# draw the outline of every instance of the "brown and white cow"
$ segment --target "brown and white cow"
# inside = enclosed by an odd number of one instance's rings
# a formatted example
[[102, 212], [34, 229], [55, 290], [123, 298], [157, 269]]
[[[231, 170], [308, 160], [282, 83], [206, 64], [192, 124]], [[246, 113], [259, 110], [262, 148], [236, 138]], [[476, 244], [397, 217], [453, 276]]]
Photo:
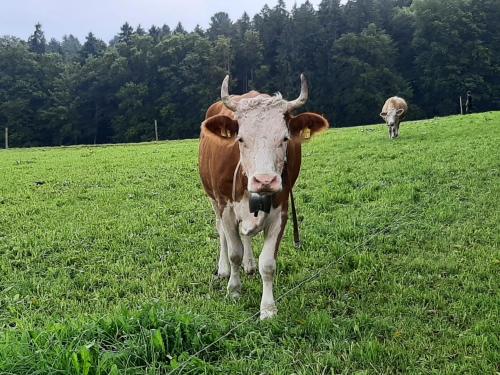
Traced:
[[329, 124], [322, 116], [312, 113], [303, 113], [293, 117], [292, 112], [305, 104], [308, 97], [308, 87], [305, 77], [301, 74], [301, 94], [296, 100], [286, 101], [279, 94], [272, 96], [252, 91], [240, 96], [230, 96], [228, 92], [228, 76], [224, 79], [221, 89], [221, 101], [214, 104], [209, 108], [201, 128], [199, 152], [199, 170], [203, 186], [212, 203], [216, 216], [216, 225], [220, 240], [220, 254], [218, 264], [218, 276], [229, 277], [228, 292], [232, 297], [238, 297], [241, 291], [240, 268], [242, 264], [246, 273], [255, 273], [256, 266], [252, 250], [251, 237], [260, 232], [264, 231], [264, 244], [258, 264], [263, 283], [263, 291], [260, 309], [260, 319], [276, 316], [277, 310], [273, 295], [273, 280], [276, 267], [276, 259], [288, 216], [288, 196], [299, 174], [301, 162], [301, 143], [312, 135], [328, 128]]
[[399, 137], [399, 129], [400, 123], [406, 115], [408, 108], [406, 101], [402, 98], [395, 96], [386, 100], [381, 112], [380, 115], [385, 121], [389, 128], [389, 135], [391, 139]]

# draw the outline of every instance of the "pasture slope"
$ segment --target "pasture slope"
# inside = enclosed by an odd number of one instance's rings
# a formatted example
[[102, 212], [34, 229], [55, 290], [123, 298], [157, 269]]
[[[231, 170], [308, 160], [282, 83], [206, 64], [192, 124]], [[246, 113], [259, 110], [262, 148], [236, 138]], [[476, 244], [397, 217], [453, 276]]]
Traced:
[[305, 144], [303, 168], [296, 191], [304, 248], [294, 249], [289, 225], [279, 257], [275, 291], [278, 298], [328, 262], [324, 273], [278, 301], [279, 317], [264, 323], [252, 318], [185, 364], [185, 359], [258, 311], [261, 289], [260, 276], [243, 276], [243, 297], [237, 302], [225, 298], [225, 282], [214, 278], [218, 244], [211, 208], [201, 189], [197, 173], [197, 140], [119, 146], [0, 150], [0, 374], [147, 374], [168, 373], [211, 374], [393, 374], [497, 374], [500, 370], [499, 216], [500, 194], [500, 111], [402, 124], [401, 138], [390, 142], [385, 125], [332, 130]]

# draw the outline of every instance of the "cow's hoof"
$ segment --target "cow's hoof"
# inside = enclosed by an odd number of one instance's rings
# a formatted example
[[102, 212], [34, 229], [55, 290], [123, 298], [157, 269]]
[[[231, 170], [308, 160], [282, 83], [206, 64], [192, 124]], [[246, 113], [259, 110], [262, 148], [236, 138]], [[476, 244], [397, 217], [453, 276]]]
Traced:
[[235, 290], [229, 290], [228, 288], [227, 295], [232, 299], [238, 300], [241, 296], [241, 291]]
[[235, 283], [231, 281], [234, 281], [230, 279], [228, 283], [227, 290], [227, 294], [230, 298], [235, 299], [239, 299], [241, 295], [241, 283]]
[[230, 273], [229, 271], [219, 270], [216, 272], [216, 276], [221, 279], [226, 279], [230, 277]]
[[274, 306], [269, 306], [260, 310], [260, 320], [264, 320], [272, 318], [277, 315], [277, 308]]

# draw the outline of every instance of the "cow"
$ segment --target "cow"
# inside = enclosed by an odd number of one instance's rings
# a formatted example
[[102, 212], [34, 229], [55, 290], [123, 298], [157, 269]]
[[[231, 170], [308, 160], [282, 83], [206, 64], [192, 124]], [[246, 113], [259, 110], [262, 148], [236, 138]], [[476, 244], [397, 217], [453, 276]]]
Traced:
[[400, 123], [406, 115], [408, 108], [406, 101], [402, 98], [395, 96], [386, 100], [381, 112], [380, 115], [385, 121], [389, 129], [389, 135], [391, 139], [399, 137], [399, 129]]
[[228, 94], [229, 75], [225, 77], [221, 87], [221, 101], [211, 105], [201, 126], [199, 150], [199, 171], [203, 187], [213, 206], [220, 243], [220, 251], [217, 276], [228, 279], [227, 292], [233, 298], [239, 298], [241, 291], [240, 269], [242, 264], [245, 272], [249, 274], [255, 272], [256, 266], [252, 250], [252, 237], [260, 232], [264, 232], [264, 245], [259, 257], [258, 268], [262, 279], [263, 289], [260, 307], [260, 320], [267, 319], [277, 315], [277, 310], [273, 294], [273, 281], [276, 268], [276, 259], [288, 217], [289, 196], [299, 174], [301, 163], [301, 143], [315, 134], [327, 129], [329, 125], [328, 120], [317, 114], [308, 112], [293, 116], [293, 111], [303, 106], [308, 98], [308, 86], [305, 77], [301, 74], [301, 92], [297, 99], [290, 101], [284, 100], [279, 93], [272, 96], [253, 91], [237, 96]]

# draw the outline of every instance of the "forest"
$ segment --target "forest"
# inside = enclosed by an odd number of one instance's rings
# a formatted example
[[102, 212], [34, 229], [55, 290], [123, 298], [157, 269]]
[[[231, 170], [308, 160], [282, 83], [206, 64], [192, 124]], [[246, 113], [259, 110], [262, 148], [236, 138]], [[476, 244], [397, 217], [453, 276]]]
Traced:
[[244, 12], [238, 20], [232, 20], [224, 11], [212, 15], [208, 28], [197, 27], [187, 31], [180, 22], [173, 29], [167, 25], [146, 27], [125, 23], [111, 41], [104, 41], [90, 32], [82, 42], [70, 33], [59, 40], [45, 38], [43, 25], [37, 24], [27, 41], [11, 36], [0, 36], [0, 143], [4, 141], [3, 127], [9, 129], [10, 147], [50, 146], [151, 141], [154, 137], [154, 121], [157, 120], [160, 140], [198, 137], [200, 124], [209, 105], [219, 98], [221, 81], [227, 73], [231, 75], [231, 93], [243, 93], [252, 89], [268, 93], [281, 92], [286, 99], [296, 97], [300, 89], [300, 73], [304, 72], [310, 84], [310, 99], [305, 109], [325, 115], [333, 128], [380, 122], [379, 113], [385, 98], [395, 95], [402, 96], [410, 103], [409, 118], [416, 119], [460, 113], [459, 98], [470, 90], [474, 99], [473, 112], [500, 109], [500, 0], [368, 0], [323, 0], [317, 8], [307, 1], [288, 10], [283, 0], [278, 0], [276, 4], [264, 7], [253, 18]]

